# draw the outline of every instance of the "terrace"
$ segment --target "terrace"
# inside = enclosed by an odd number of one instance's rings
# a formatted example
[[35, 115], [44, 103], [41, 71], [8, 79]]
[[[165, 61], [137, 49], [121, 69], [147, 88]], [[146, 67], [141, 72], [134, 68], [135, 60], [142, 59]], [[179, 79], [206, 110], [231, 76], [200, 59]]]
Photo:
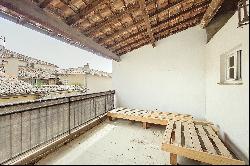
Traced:
[[[244, 15], [237, 11], [243, 6], [248, 6], [248, 1], [198, 0], [100, 0], [87, 1], [83, 0], [22, 0], [0, 0], [1, 15], [3, 17], [109, 59], [113, 59], [113, 69], [112, 78], [114, 91], [105, 92], [0, 106], [0, 164], [7, 164], [178, 164], [245, 164], [249, 164], [249, 36], [249, 32], [247, 8], [243, 10]], [[108, 115], [110, 121], [105, 121]]]

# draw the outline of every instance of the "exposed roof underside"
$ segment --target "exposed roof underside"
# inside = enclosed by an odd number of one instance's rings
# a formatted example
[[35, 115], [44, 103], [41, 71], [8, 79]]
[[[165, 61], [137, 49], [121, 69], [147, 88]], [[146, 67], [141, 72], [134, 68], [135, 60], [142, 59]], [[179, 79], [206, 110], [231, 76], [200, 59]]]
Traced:
[[120, 56], [145, 45], [150, 44], [154, 47], [158, 45], [154, 44], [159, 40], [201, 23], [205, 28], [221, 5], [224, 0], [32, 0], [10, 0], [0, 0], [0, 8], [2, 14], [18, 17], [18, 22], [22, 24], [30, 24], [46, 31], [46, 33], [57, 38], [61, 37], [69, 43], [114, 60], [119, 60]]

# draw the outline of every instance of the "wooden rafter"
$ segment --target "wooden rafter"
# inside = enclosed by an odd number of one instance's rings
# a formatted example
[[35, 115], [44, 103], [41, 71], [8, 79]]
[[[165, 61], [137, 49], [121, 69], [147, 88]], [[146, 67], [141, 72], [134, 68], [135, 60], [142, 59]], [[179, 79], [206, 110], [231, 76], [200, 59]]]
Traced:
[[[183, 17], [183, 15], [186, 15], [192, 11], [195, 11], [202, 8], [203, 7], [207, 7], [208, 3], [211, 1], [207, 0], [200, 3], [196, 4], [191, 7], [186, 9], [187, 10], [181, 11], [171, 16], [166, 19], [161, 21], [157, 24], [152, 26], [153, 31], [155, 34], [155, 32], [154, 28], [155, 29], [160, 26], [162, 26], [166, 24], [167, 24], [172, 21], [178, 17]], [[147, 31], [143, 27], [142, 29], [137, 32], [138, 33], [132, 34], [129, 36], [125, 38], [122, 38], [116, 42], [121, 42], [122, 39], [122, 43], [128, 42], [127, 41], [131, 38], [133, 38], [146, 32]], [[204, 14], [204, 13], [206, 9], [207, 8], [203, 8], [202, 11], [198, 12], [198, 14]], [[115, 44], [110, 46], [107, 47], [110, 48], [117, 45], [118, 44]], [[194, 19], [194, 17], [191, 17], [191, 19]]]
[[120, 58], [112, 52], [95, 42], [91, 39], [85, 36], [76, 30], [69, 26], [61, 20], [48, 14], [29, 0], [10, 0], [12, 1], [6, 0], [1, 0], [0, 5], [7, 8], [11, 11], [15, 12], [24, 17], [37, 23], [42, 25], [47, 28], [53, 30], [53, 32], [57, 33], [66, 38], [72, 39], [72, 40], [80, 43], [85, 46], [86, 50], [93, 50], [93, 52], [99, 55], [101, 55], [107, 58], [113, 59], [119, 61]]
[[79, 20], [86, 17], [87, 16], [96, 9], [96, 7], [104, 4], [107, 3], [107, 0], [91, 0], [86, 7], [82, 7], [80, 8], [78, 13], [69, 17], [68, 19], [67, 17], [67, 24], [72, 25], [74, 24]]
[[[169, 17], [158, 22], [157, 25], [152, 25], [152, 28], [154, 28], [160, 25], [165, 24], [173, 20], [178, 17], [181, 17], [186, 14], [190, 12], [191, 11], [199, 9], [197, 8], [207, 7], [207, 5], [212, 1], [210, 0], [206, 0], [199, 3], [197, 3], [190, 7], [185, 9], [186, 10], [182, 10], [179, 12], [170, 16]], [[110, 35], [105, 38], [101, 40], [100, 41], [99, 43], [103, 45], [107, 41], [111, 39], [116, 36], [122, 36], [121, 34], [133, 27], [139, 26], [142, 23], [140, 22], [136, 23], [135, 23], [130, 26], [120, 30], [111, 35]], [[174, 6], [167, 5], [170, 7], [169, 9], [173, 8], [177, 3], [173, 4], [172, 5]], [[138, 30], [140, 31], [136, 34], [144, 33], [146, 31], [142, 31]], [[160, 13], [159, 12], [155, 12], [156, 15]], [[122, 38], [120, 39], [122, 40], [126, 40], [127, 38], [126, 39]], [[151, 15], [151, 17], [155, 17], [155, 15]], [[117, 40], [118, 42], [121, 40]], [[130, 35], [133, 36], [133, 34]]]
[[139, 8], [139, 6], [136, 2], [136, 4], [128, 6], [123, 10], [118, 13], [111, 16], [105, 19], [99, 23], [94, 27], [93, 27], [88, 31], [83, 33], [89, 34], [91, 37], [92, 33], [96, 32], [100, 30], [107, 25], [114, 21], [115, 21], [124, 16], [127, 14], [133, 13], [134, 12], [138, 10]]
[[159, 13], [166, 11], [164, 10], [168, 10], [188, 0], [178, 0], [176, 1], [175, 1], [171, 3], [170, 3], [164, 7], [159, 9], [160, 10], [156, 10], [155, 12], [149, 14], [150, 17], [152, 17], [158, 14], [161, 14]]
[[[163, 8], [159, 9], [161, 10], [155, 10], [157, 11], [153, 13], [149, 13], [150, 18], [151, 17], [154, 17], [161, 13], [162, 12], [166, 11], [164, 10], [169, 10], [171, 9], [182, 2], [187, 1], [185, 0], [181, 0], [171, 3]], [[139, 20], [129, 27], [125, 27], [124, 29], [119, 30], [119, 31], [114, 33], [114, 34], [107, 36], [106, 37], [106, 41], [113, 37], [118, 35], [124, 32], [133, 27], [138, 26], [144, 21], [140, 20]], [[147, 4], [151, 5], [150, 4], [154, 2], [151, 0], [152, 1], [147, 1]], [[102, 44], [104, 44], [105, 41], [103, 40], [99, 42]]]
[[[193, 21], [194, 19], [197, 23], [200, 19], [201, 20], [202, 17], [205, 11], [204, 9], [203, 11], [200, 11], [202, 12], [196, 14], [192, 17], [189, 18], [177, 23], [177, 24], [172, 25], [162, 29], [159, 31], [160, 30], [155, 30], [154, 33], [158, 33], [158, 34], [166, 32], [171, 30], [172, 29], [181, 25], [186, 25]], [[124, 48], [129, 46], [133, 43], [130, 43], [125, 46], [119, 47], [121, 48], [116, 48], [115, 51], [116, 52], [123, 49]], [[156, 39], [157, 38], [159, 39], [161, 35], [156, 35]], [[144, 38], [139, 38], [142, 39]]]
[[73, 3], [69, 0], [60, 0], [60, 2], [66, 5], [72, 10], [76, 13], [78, 12], [78, 8], [72, 4]]
[[48, 6], [53, 0], [43, 0], [39, 5], [40, 8], [44, 8]]
[[118, 36], [118, 35], [123, 33], [134, 27], [136, 27], [142, 24], [144, 21], [143, 19], [142, 19], [138, 21], [134, 23], [133, 23], [130, 25], [126, 26], [126, 27], [121, 29], [110, 35], [107, 35], [106, 38], [103, 39], [98, 42], [102, 45], [108, 40], [116, 36]]
[[150, 38], [152, 46], [155, 47], [155, 39], [152, 31], [150, 18], [148, 13], [145, 0], [139, 0], [140, 8], [142, 10], [143, 16], [147, 29], [147, 33]]
[[201, 24], [202, 28], [204, 28], [208, 25], [215, 15], [221, 6], [224, 1], [225, 0], [212, 0], [205, 14], [204, 15], [203, 20], [202, 18]]
[[[171, 33], [165, 35], [164, 38], [177, 33], [187, 29], [188, 28], [195, 26], [199, 24], [202, 17], [201, 17], [199, 18], [198, 18], [194, 20], [192, 20], [182, 24], [182, 28], [179, 29], [171, 32]], [[134, 51], [133, 50], [137, 49], [146, 44], [149, 44], [150, 43], [149, 39], [148, 41], [145, 41], [141, 43], [139, 41], [139, 44], [133, 46], [129, 46], [132, 47], [128, 50], [130, 51]], [[124, 50], [120, 50], [116, 52], [119, 56], [127, 52]], [[164, 37], [162, 36], [157, 37], [156, 35], [156, 40], [160, 40], [160, 39]], [[171, 31], [171, 29], [167, 29], [166, 31]]]

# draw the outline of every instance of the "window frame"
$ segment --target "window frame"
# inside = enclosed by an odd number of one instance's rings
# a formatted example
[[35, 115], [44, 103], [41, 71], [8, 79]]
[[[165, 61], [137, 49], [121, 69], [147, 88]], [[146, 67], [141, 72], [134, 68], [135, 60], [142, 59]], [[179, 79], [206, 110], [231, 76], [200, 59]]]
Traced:
[[[220, 58], [221, 64], [220, 79], [221, 81], [217, 84], [226, 85], [241, 85], [243, 84], [242, 79], [242, 63], [243, 51], [241, 47], [241, 45], [239, 45], [237, 46], [225, 53], [221, 55], [221, 60]], [[232, 68], [234, 70], [233, 75], [233, 77], [230, 76]], [[233, 64], [232, 66], [231, 62], [233, 56]]]

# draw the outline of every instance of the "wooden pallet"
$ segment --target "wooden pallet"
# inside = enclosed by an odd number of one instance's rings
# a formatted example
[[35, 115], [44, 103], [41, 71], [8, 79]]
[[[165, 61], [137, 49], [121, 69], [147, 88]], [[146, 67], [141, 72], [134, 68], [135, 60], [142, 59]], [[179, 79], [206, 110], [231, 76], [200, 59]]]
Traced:
[[147, 128], [149, 123], [151, 124], [166, 125], [168, 124], [168, 122], [173, 120], [175, 121], [177, 120], [190, 121], [194, 118], [191, 117], [193, 116], [174, 113], [163, 112], [153, 111], [142, 110], [134, 109], [122, 108], [118, 108], [108, 112], [107, 116], [108, 116], [110, 120], [116, 119], [116, 118], [120, 119], [124, 119], [134, 121], [142, 122], [144, 128]]
[[170, 162], [173, 166], [177, 164], [177, 155], [182, 156], [199, 161], [210, 164], [217, 165], [244, 165], [244, 162], [237, 159], [233, 153], [228, 150], [219, 137], [213, 127], [209, 124], [202, 123], [196, 124], [190, 121], [185, 122], [177, 121], [170, 121], [166, 128], [164, 136], [164, 140], [162, 146], [162, 150], [170, 152]]

